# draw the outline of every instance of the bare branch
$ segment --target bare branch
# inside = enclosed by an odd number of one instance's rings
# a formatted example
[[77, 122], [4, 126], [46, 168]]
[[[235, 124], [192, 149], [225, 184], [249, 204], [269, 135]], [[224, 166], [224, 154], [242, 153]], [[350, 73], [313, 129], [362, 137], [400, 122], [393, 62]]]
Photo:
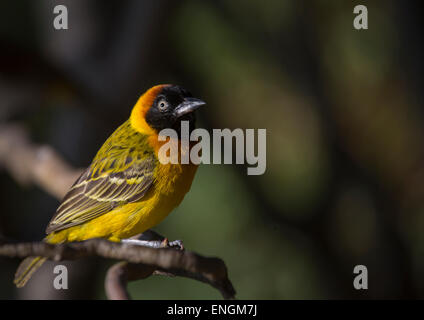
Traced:
[[[113, 270], [108, 272], [108, 282], [105, 287], [112, 289], [111, 298], [125, 298], [124, 292], [126, 281], [145, 278], [150, 275], [156, 270], [174, 275], [187, 277], [207, 283], [219, 290], [225, 299], [232, 299], [235, 295], [235, 291], [227, 275], [227, 269], [223, 261], [219, 258], [202, 256], [193, 252], [176, 250], [169, 248], [158, 249], [134, 245], [111, 242], [103, 239], [92, 239], [83, 242], [54, 245], [42, 242], [22, 243], [9, 243], [0, 245], [0, 255], [3, 256], [24, 258], [30, 256], [43, 256], [55, 261], [79, 259], [90, 256], [97, 256], [129, 262], [132, 264], [125, 264], [115, 265]], [[153, 267], [146, 269], [145, 266]]]
[[144, 279], [150, 276], [154, 271], [154, 267], [141, 264], [131, 264], [127, 262], [119, 262], [114, 265], [108, 270], [105, 281], [105, 288], [106, 294], [109, 300], [129, 300], [130, 296], [127, 290], [127, 284], [128, 280], [137, 280]]
[[78, 169], [74, 169], [69, 165], [49, 146], [41, 146], [33, 144], [29, 141], [26, 131], [20, 125], [4, 125], [0, 127], [0, 167], [4, 167], [14, 177], [16, 181], [23, 185], [34, 184], [38, 185], [50, 194], [59, 199], [63, 198], [69, 188], [83, 170]]

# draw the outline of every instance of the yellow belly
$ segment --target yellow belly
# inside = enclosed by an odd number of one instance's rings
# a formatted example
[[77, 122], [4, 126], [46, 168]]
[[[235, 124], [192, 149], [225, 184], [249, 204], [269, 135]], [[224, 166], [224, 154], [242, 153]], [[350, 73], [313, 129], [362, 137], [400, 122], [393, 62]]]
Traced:
[[75, 226], [49, 234], [45, 239], [51, 243], [55, 243], [81, 241], [93, 238], [106, 238], [112, 241], [118, 241], [139, 234], [153, 227], [161, 222], [174, 208], [180, 204], [186, 194], [189, 190], [197, 168], [195, 165], [160, 165], [153, 185], [143, 198], [138, 202], [122, 205], [103, 215], [80, 225]]

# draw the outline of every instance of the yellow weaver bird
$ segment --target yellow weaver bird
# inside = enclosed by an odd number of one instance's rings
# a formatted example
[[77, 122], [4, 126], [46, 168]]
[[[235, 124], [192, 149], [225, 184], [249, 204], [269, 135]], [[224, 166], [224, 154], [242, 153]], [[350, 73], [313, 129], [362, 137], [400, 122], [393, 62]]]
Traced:
[[[117, 242], [143, 232], [161, 222], [175, 207], [179, 205], [190, 188], [197, 168], [195, 164], [161, 164], [158, 158], [159, 148], [168, 141], [158, 141], [159, 133], [162, 129], [171, 128], [179, 132], [182, 119], [189, 121], [190, 131], [194, 128], [195, 117], [193, 111], [206, 104], [201, 100], [192, 97], [190, 93], [181, 87], [172, 85], [158, 85], [150, 89], [139, 98], [131, 113], [130, 118], [119, 127], [106, 141], [100, 149], [90, 165], [75, 182], [66, 195], [46, 229], [47, 237], [43, 240], [53, 244], [86, 240], [93, 238], [103, 238]], [[46, 258], [40, 257], [28, 257], [18, 267], [14, 281], [17, 287], [23, 287], [36, 270], [45, 262]], [[181, 146], [178, 139], [175, 143]], [[185, 152], [178, 148], [179, 152]]]

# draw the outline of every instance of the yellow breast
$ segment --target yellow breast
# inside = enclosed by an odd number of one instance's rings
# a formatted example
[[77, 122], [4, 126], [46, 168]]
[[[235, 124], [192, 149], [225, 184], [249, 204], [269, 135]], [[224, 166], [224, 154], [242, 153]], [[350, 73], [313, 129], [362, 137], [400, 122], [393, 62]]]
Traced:
[[151, 188], [139, 202], [131, 203], [118, 207], [111, 211], [101, 216], [80, 225], [74, 226], [49, 235], [48, 241], [52, 243], [79, 241], [95, 238], [106, 238], [112, 241], [116, 241], [136, 235], [145, 231], [153, 227], [162, 221], [175, 207], [179, 205], [190, 188], [197, 169], [196, 165], [189, 164], [185, 165], [175, 164], [160, 165], [160, 164], [155, 175], [155, 180]]

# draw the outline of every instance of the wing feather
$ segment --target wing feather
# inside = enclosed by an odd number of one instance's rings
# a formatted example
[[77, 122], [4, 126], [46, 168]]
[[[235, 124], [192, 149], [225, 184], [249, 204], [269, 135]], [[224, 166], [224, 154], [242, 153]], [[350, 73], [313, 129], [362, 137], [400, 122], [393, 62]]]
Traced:
[[[68, 228], [72, 226], [81, 224], [113, 210], [117, 206], [122, 205], [126, 203], [138, 201], [143, 197], [154, 181], [154, 172], [157, 162], [156, 158], [152, 152], [144, 152], [142, 157], [134, 153], [134, 147], [120, 148], [109, 146], [109, 157], [96, 157], [91, 166], [84, 171], [74, 184], [66, 195], [49, 224], [45, 232], [49, 233]], [[98, 153], [102, 155], [102, 148]]]

